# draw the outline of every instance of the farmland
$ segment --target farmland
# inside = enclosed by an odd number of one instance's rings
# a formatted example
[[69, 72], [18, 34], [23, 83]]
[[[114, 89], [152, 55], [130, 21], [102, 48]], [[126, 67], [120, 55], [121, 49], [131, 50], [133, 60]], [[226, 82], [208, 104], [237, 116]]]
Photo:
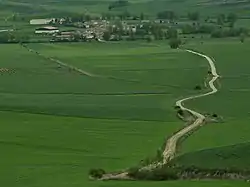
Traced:
[[[126, 187], [196, 186], [207, 187], [217, 186], [234, 187], [245, 187], [248, 183], [237, 181], [217, 180], [152, 182], [112, 181], [107, 182], [91, 181], [87, 177], [101, 180], [108, 176], [123, 174], [130, 176], [129, 172], [144, 166], [150, 168], [156, 166], [176, 164], [175, 166], [204, 169], [205, 173], [208, 169], [227, 171], [235, 169], [239, 171], [250, 171], [249, 104], [248, 99], [250, 90], [249, 57], [250, 51], [248, 11], [250, 5], [248, 1], [221, 1], [183, 0], [179, 1], [147, 0], [116, 1], [96, 0], [92, 1], [82, 0], [62, 0], [58, 1], [42, 0], [0, 0], [0, 97], [0, 147], [1, 151], [0, 170], [0, 184], [6, 186], [21, 187], [68, 186], [113, 187], [117, 186]], [[41, 26], [29, 24], [30, 19], [47, 18], [51, 20], [46, 26], [57, 28], [59, 32], [52, 34], [35, 34], [36, 29]], [[108, 173], [95, 177], [90, 171], [103, 169]], [[182, 177], [181, 173], [176, 179], [204, 179], [201, 177]], [[155, 172], [159, 180], [170, 180], [159, 173]], [[145, 177], [132, 179], [154, 180], [146, 173]]]
[[[184, 52], [170, 51], [168, 56], [163, 51], [167, 50], [163, 45], [162, 49], [162, 55], [155, 53], [156, 47], [141, 46], [132, 50], [128, 47], [132, 44], [124, 44], [124, 50], [121, 54], [111, 55], [105, 52], [104, 48], [111, 53], [112, 50], [101, 44], [91, 44], [87, 48], [85, 53], [81, 46], [55, 45], [45, 47], [41, 44], [35, 44], [34, 48], [40, 48], [41, 53], [50, 56], [51, 48], [55, 47], [54, 55], [60, 59], [80, 68], [84, 67], [85, 70], [105, 76], [104, 78], [82, 76], [75, 72], [72, 72], [50, 61], [31, 53], [17, 45], [2, 46], [5, 61], [2, 62], [1, 66], [9, 69], [13, 68], [14, 74], [3, 74], [2, 85], [1, 89], [3, 101], [2, 100], [1, 110], [12, 110], [53, 114], [58, 115], [64, 115], [88, 117], [128, 119], [171, 121], [175, 120], [175, 112], [173, 108], [174, 100], [179, 97], [182, 97], [183, 90], [190, 94], [194, 92], [193, 88], [195, 84], [202, 84], [203, 80], [202, 76], [207, 69], [206, 64], [200, 63], [202, 59], [195, 60], [193, 65], [189, 64], [183, 64], [187, 58], [197, 58]], [[195, 76], [190, 79], [186, 79], [183, 77], [177, 77], [174, 82], [170, 82], [172, 77], [176, 76], [175, 72], [181, 70], [183, 74], [188, 74], [192, 71], [196, 71]], [[88, 51], [95, 47], [104, 49], [97, 56]], [[12, 49], [19, 53], [12, 57], [7, 53]], [[165, 67], [165, 63], [170, 57], [172, 65]], [[25, 64], [19, 62], [20, 55], [24, 58]], [[143, 56], [143, 49], [147, 55]], [[155, 77], [151, 80], [148, 76]], [[116, 76], [122, 79], [115, 79]], [[167, 69], [164, 72], [162, 68]], [[169, 73], [166, 72], [168, 67]], [[198, 66], [194, 65], [198, 62]]]
[[[117, 170], [136, 164], [142, 159], [155, 153], [157, 149], [162, 145], [164, 138], [183, 126], [181, 122], [177, 121], [173, 107], [175, 100], [185, 94], [194, 94], [193, 86], [203, 82], [203, 75], [207, 69], [207, 65], [204, 60], [179, 50], [171, 50], [164, 44], [150, 45], [144, 42], [137, 45], [132, 43], [112, 44], [92, 43], [88, 44], [29, 44], [29, 46], [47, 57], [53, 57], [83, 69], [104, 77], [89, 77], [70, 70], [35, 54], [16, 44], [1, 45], [1, 67], [9, 71], [1, 71], [1, 120], [1, 137], [0, 146], [4, 153], [1, 162], [1, 183], [13, 186], [37, 186], [62, 185], [80, 186], [85, 184], [99, 186], [96, 182], [87, 183], [87, 174], [89, 169], [93, 167], [103, 167], [109, 170]], [[175, 75], [180, 74], [194, 74], [191, 79]], [[95, 54], [92, 49], [100, 49]], [[120, 77], [122, 80], [109, 77]]]

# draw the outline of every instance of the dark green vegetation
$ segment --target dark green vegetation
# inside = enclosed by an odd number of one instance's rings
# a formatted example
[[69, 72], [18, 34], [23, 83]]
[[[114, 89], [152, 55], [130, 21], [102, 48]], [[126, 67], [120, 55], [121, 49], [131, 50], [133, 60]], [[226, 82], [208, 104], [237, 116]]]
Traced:
[[41, 0], [37, 1], [29, 0], [4, 0], [0, 1], [2, 9], [11, 11], [15, 12], [32, 14], [49, 14], [52, 10], [58, 13], [82, 13], [87, 11], [92, 13], [115, 12], [123, 12], [128, 10], [134, 14], [140, 14], [142, 11], [146, 15], [153, 16], [157, 14], [158, 12], [168, 10], [175, 10], [179, 14], [186, 14], [191, 11], [197, 11], [201, 12], [206, 15], [213, 15], [217, 13], [226, 12], [236, 12], [242, 15], [247, 15], [249, 8], [249, 2], [247, 1], [228, 0], [226, 2], [222, 0], [214, 1], [210, 0], [205, 2], [201, 0], [183, 0], [179, 1], [173, 0], [111, 0], [110, 1], [106, 0], [59, 0], [55, 1]]

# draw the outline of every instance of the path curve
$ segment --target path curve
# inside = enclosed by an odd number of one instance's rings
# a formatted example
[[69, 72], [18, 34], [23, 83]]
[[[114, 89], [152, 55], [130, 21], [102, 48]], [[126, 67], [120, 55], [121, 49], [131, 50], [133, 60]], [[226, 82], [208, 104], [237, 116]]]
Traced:
[[175, 157], [176, 150], [178, 140], [189, 132], [195, 129], [203, 124], [205, 117], [205, 116], [191, 109], [186, 108], [183, 103], [186, 101], [206, 96], [211, 95], [217, 92], [219, 90], [214, 86], [214, 82], [220, 77], [217, 72], [214, 62], [211, 58], [203, 54], [196, 52], [192, 50], [185, 50], [188, 52], [202, 57], [206, 59], [209, 63], [213, 78], [209, 81], [209, 86], [211, 89], [211, 91], [206, 93], [194, 96], [192, 96], [179, 100], [176, 102], [176, 106], [178, 106], [183, 110], [187, 111], [194, 115], [197, 118], [192, 124], [181, 130], [168, 139], [163, 153], [163, 164], [165, 164]]

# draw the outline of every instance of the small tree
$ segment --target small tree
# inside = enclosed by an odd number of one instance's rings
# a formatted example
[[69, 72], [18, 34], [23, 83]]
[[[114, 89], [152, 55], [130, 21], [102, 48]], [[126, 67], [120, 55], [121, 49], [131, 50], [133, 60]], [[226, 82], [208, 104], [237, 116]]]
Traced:
[[142, 14], [141, 12], [140, 16], [140, 20], [144, 20], [144, 16], [145, 17], [143, 12]]
[[169, 28], [167, 31], [166, 36], [166, 38], [170, 39], [171, 38], [177, 38], [178, 37], [178, 33], [177, 29], [173, 28]]
[[226, 18], [225, 14], [220, 14], [219, 16], [218, 14], [217, 21], [218, 26], [219, 25], [223, 25], [226, 19]]
[[154, 40], [154, 36], [152, 36], [150, 35], [146, 37], [147, 42], [152, 42]]
[[105, 41], [109, 41], [111, 37], [111, 35], [109, 31], [105, 31], [103, 34], [103, 38]]
[[169, 44], [172, 49], [176, 49], [180, 46], [181, 42], [181, 40], [177, 38], [171, 38], [169, 42]]
[[243, 33], [241, 33], [240, 38], [241, 43], [244, 43], [245, 39], [245, 34]]
[[232, 27], [234, 27], [234, 25], [237, 20], [237, 15], [233, 13], [230, 13], [229, 15], [228, 13], [227, 20], [229, 22], [229, 26]]
[[188, 18], [193, 21], [198, 21], [200, 17], [200, 16], [199, 12], [191, 12], [193, 13], [188, 13]]

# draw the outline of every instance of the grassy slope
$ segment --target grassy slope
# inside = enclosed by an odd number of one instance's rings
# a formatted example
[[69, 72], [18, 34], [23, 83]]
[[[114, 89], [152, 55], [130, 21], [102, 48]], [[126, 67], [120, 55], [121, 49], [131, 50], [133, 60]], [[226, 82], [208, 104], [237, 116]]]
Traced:
[[[130, 6], [116, 9], [115, 8], [114, 12], [128, 10], [133, 13], [137, 14], [143, 12], [148, 15], [152, 15], [154, 16], [160, 11], [167, 10], [174, 10], [180, 14], [185, 14], [190, 11], [199, 11], [206, 15], [224, 12], [236, 12], [240, 14], [246, 14], [249, 10], [249, 2], [241, 3], [234, 1], [228, 1], [227, 5], [222, 3], [225, 1], [207, 1], [205, 2], [201, 0], [146, 0], [130, 0]], [[39, 1], [33, 1], [27, 0], [23, 1], [17, 1], [13, 0], [7, 2], [3, 5], [14, 11], [18, 11], [24, 14], [23, 7], [26, 7], [32, 13], [31, 5], [38, 11], [41, 13], [47, 12], [45, 11], [50, 10], [61, 12], [76, 12], [80, 13], [85, 12], [99, 13], [108, 11], [108, 7], [111, 1], [105, 0], [99, 0], [91, 1], [87, 0], [75, 1], [68, 0], [52, 1], [54, 2], [41, 0]]]
[[250, 170], [250, 161], [249, 157], [250, 153], [250, 143], [241, 143], [243, 144], [239, 144], [231, 146], [227, 146], [215, 148], [208, 149], [195, 152], [188, 153], [181, 156], [174, 161], [181, 165], [188, 166], [198, 166], [199, 168], [212, 169], [219, 169], [232, 168], [242, 170], [240, 169], [246, 170]]
[[156, 148], [162, 141], [161, 137], [175, 129], [174, 124], [170, 125], [166, 123], [144, 122], [113, 120], [101, 120], [45, 116], [40, 115], [22, 114], [4, 112], [0, 112], [1, 122], [0, 140], [1, 156], [0, 183], [5, 186], [20, 187], [50, 187], [54, 186], [69, 187], [67, 186], [76, 187], [84, 186], [95, 187], [114, 187], [118, 186], [125, 187], [162, 187], [167, 185], [179, 187], [190, 186], [212, 187], [217, 184], [221, 187], [244, 187], [249, 184], [243, 182], [221, 181], [201, 181], [197, 182], [193, 181], [163, 182], [106, 182], [108, 183], [88, 181], [87, 176], [88, 169], [94, 167], [104, 167], [110, 170], [114, 170], [126, 167], [132, 165], [145, 156], [154, 154]]
[[179, 124], [175, 123], [144, 122], [116, 120], [103, 120], [65, 117], [57, 117], [38, 115], [12, 113], [8, 112], [0, 112], [1, 122], [0, 140], [1, 156], [0, 182], [2, 185], [15, 187], [28, 186], [32, 187], [55, 186], [79, 186], [83, 185], [92, 186], [99, 186], [88, 182], [88, 170], [93, 167], [102, 167], [111, 170], [121, 169], [131, 165], [135, 164], [147, 155], [154, 155], [156, 149], [162, 142], [165, 135], [178, 128]]
[[190, 46], [190, 47], [207, 54], [215, 58], [217, 67], [219, 72], [223, 77], [220, 81], [222, 86], [220, 92], [215, 95], [187, 103], [187, 105], [199, 111], [208, 112], [214, 112], [224, 117], [225, 121], [224, 123], [209, 124], [201, 129], [185, 141], [182, 146], [182, 153], [189, 153], [180, 157], [177, 161], [182, 164], [187, 165], [196, 165], [202, 167], [228, 167], [249, 169], [248, 165], [250, 153], [248, 151], [250, 144], [248, 143], [250, 140], [249, 135], [250, 131], [249, 120], [249, 108], [247, 99], [250, 93], [249, 80], [249, 65], [248, 61], [249, 57], [249, 42], [242, 44], [237, 41], [228, 41], [224, 42], [220, 41], [214, 42], [211, 41], [201, 45]]

